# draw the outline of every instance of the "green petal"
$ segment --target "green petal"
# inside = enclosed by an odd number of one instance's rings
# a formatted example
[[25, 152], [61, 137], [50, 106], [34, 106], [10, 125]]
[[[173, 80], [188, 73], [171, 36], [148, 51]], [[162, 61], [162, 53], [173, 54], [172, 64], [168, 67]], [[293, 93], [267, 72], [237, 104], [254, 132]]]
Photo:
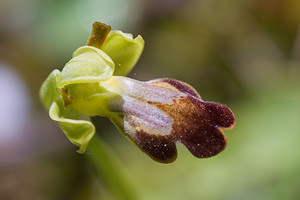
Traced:
[[69, 106], [65, 109], [63, 105], [64, 104], [63, 99], [61, 95], [58, 91], [56, 82], [60, 79], [60, 70], [54, 70], [47, 78], [42, 85], [40, 91], [40, 97], [42, 101], [44, 106], [49, 110], [49, 115], [52, 120], [58, 121], [61, 128], [69, 140], [74, 144], [81, 148], [77, 151], [80, 153], [84, 153], [86, 149], [89, 142], [95, 133], [95, 129], [93, 125], [89, 120], [89, 117], [85, 116], [78, 112], [71, 106]]
[[114, 75], [126, 76], [132, 69], [138, 60], [143, 50], [144, 46], [144, 41], [142, 37], [140, 35], [133, 39], [133, 36], [130, 34], [126, 34], [120, 31], [113, 31], [111, 32], [110, 32], [105, 41], [104, 45], [101, 49], [107, 54], [108, 54], [113, 61], [114, 61], [116, 69], [115, 70]]
[[65, 110], [57, 102], [53, 102], [51, 106], [49, 111], [49, 115], [52, 120], [58, 121], [61, 128], [69, 140], [74, 144], [78, 146], [79, 146], [79, 150], [76, 151], [79, 153], [84, 153], [86, 150], [88, 144], [94, 135], [95, 133], [95, 128], [93, 124], [89, 121], [89, 118], [72, 109], [72, 107], [69, 107]]
[[60, 73], [60, 71], [56, 69], [55, 70], [51, 72], [51, 73], [43, 83], [40, 89], [40, 98], [45, 108], [48, 110], [54, 101], [58, 101], [61, 98], [58, 93], [56, 85], [57, 79], [59, 79]]
[[75, 51], [72, 58], [64, 67], [61, 73], [61, 80], [57, 84], [58, 88], [61, 88], [67, 85], [71, 84], [86, 83], [97, 82], [108, 79], [113, 75], [114, 69], [114, 63], [110, 57], [100, 49], [90, 46], [82, 46]]
[[99, 83], [91, 83], [87, 84], [74, 84], [69, 86], [68, 88], [69, 94], [74, 100], [72, 103], [72, 107], [81, 113], [88, 116], [106, 116], [109, 111], [108, 110], [108, 104], [111, 104], [114, 100], [114, 99], [118, 98], [116, 94], [110, 91], [103, 87], [102, 86], [101, 88]]

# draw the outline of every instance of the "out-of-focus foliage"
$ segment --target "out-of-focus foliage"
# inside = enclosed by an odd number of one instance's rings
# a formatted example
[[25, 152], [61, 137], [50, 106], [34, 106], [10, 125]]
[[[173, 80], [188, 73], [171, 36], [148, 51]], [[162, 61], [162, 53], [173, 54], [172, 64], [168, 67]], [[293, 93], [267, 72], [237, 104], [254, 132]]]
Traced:
[[[103, 181], [95, 174], [84, 157], [94, 156], [88, 152], [82, 156], [75, 154], [76, 147], [69, 144], [57, 124], [53, 124], [39, 102], [38, 90], [42, 82], [53, 68], [61, 68], [69, 60], [74, 49], [84, 44], [89, 32], [86, 27], [90, 28], [93, 21], [102, 21], [112, 25], [112, 29], [121, 29], [125, 31], [143, 35], [145, 42], [145, 49], [140, 60], [131, 74], [134, 79], [147, 80], [160, 77], [171, 77], [191, 84], [201, 95], [203, 99], [225, 103], [232, 108], [236, 118], [236, 127], [228, 133], [228, 148], [221, 154], [213, 158], [199, 160], [190, 155], [181, 145], [176, 163], [168, 165], [157, 164], [145, 156], [123, 138], [113, 126], [105, 120], [94, 118], [97, 130], [115, 151], [122, 164], [122, 168], [140, 199], [265, 199], [300, 199], [300, 178], [299, 171], [300, 163], [298, 143], [300, 136], [300, 106], [299, 81], [300, 35], [299, 31], [300, 13], [300, 4], [298, 0], [225, 0], [169, 0], [127, 1], [73, 0], [69, 1], [47, 0], [1, 0], [0, 7], [0, 77], [7, 77], [10, 81], [0, 78], [1, 96], [0, 100], [1, 108], [6, 106], [10, 107], [0, 114], [0, 196], [4, 199], [32, 199], [33, 195], [40, 199], [114, 199], [113, 195]], [[108, 16], [118, 10], [123, 14]], [[91, 9], [99, 7], [98, 13]], [[98, 14], [107, 13], [104, 17]]]

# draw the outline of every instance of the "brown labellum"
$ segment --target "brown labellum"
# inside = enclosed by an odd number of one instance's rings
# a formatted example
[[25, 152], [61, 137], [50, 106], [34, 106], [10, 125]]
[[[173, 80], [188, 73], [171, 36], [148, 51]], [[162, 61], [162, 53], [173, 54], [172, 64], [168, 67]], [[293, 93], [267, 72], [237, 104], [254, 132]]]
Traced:
[[[233, 127], [235, 123], [235, 119], [231, 110], [227, 107], [217, 103], [201, 101], [200, 95], [188, 84], [172, 79], [159, 79], [147, 82], [132, 81], [128, 90], [134, 89], [135, 92], [128, 96], [122, 94], [123, 100], [120, 110], [123, 114], [119, 115], [121, 119], [112, 119], [119, 128], [123, 130], [123, 133], [143, 151], [153, 159], [159, 162], [166, 163], [173, 162], [177, 156], [176, 143], [179, 142], [185, 145], [194, 156], [201, 158], [211, 157], [221, 152], [226, 147], [227, 141], [222, 129], [228, 129]], [[120, 121], [123, 123], [116, 123], [116, 121]]]

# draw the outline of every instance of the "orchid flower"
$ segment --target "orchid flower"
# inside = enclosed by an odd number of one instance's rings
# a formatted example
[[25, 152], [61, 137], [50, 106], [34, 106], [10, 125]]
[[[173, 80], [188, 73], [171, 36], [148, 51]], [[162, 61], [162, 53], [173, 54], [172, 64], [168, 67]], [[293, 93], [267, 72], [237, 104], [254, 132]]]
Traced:
[[123, 135], [154, 160], [163, 163], [173, 162], [177, 156], [176, 143], [183, 143], [193, 155], [200, 158], [211, 157], [222, 151], [226, 147], [227, 141], [222, 129], [231, 129], [235, 123], [234, 115], [228, 107], [217, 103], [203, 101], [195, 89], [183, 82], [167, 78], [159, 79], [143, 82], [126, 77], [138, 60], [144, 47], [144, 41], [140, 35], [135, 38], [130, 34], [119, 31], [110, 31], [110, 27], [99, 22], [95, 22], [89, 39], [86, 46], [79, 47], [73, 54], [73, 58], [65, 65], [61, 72], [55, 69], [42, 84], [40, 91], [40, 97], [52, 120], [57, 121], [65, 134], [71, 142], [79, 147], [78, 152], [83, 154], [95, 133], [95, 128], [89, 118], [93, 116], [101, 116], [109, 118]]

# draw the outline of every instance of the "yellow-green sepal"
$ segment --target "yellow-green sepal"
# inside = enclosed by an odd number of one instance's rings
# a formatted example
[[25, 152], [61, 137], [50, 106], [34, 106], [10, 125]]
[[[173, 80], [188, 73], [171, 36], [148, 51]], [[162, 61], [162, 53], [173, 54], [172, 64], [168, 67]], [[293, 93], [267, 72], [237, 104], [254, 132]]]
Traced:
[[101, 49], [114, 61], [115, 65], [115, 70], [114, 75], [122, 76], [126, 76], [132, 69], [135, 65], [139, 58], [143, 50], [144, 46], [144, 42], [143, 38], [139, 35], [135, 38], [133, 38], [132, 34], [124, 33], [120, 31], [111, 31], [108, 35], [102, 48]]
[[90, 141], [94, 135], [95, 133], [95, 128], [93, 124], [89, 121], [89, 117], [83, 115], [69, 107], [65, 110], [61, 108], [62, 107], [57, 104], [57, 102], [53, 102], [49, 110], [49, 115], [52, 120], [60, 122], [59, 123], [60, 127], [71, 142], [79, 147], [80, 148], [76, 151], [79, 153], [84, 153]]
[[47, 78], [43, 83], [40, 89], [39, 94], [39, 95], [44, 107], [48, 110], [49, 110], [53, 102], [58, 101], [62, 101], [62, 99], [58, 92], [57, 87], [57, 79], [60, 79], [60, 71], [56, 69], [52, 71]]
[[73, 58], [65, 65], [61, 73], [61, 80], [57, 84], [58, 88], [62, 88], [67, 85], [73, 84], [86, 83], [98, 82], [100, 81], [109, 79], [113, 75], [115, 67], [114, 63], [110, 57], [105, 53], [101, 50], [95, 47], [91, 46], [82, 46], [76, 50], [73, 54]]
[[42, 85], [40, 91], [40, 98], [43, 104], [49, 112], [49, 115], [51, 119], [58, 122], [61, 128], [67, 137], [71, 142], [79, 147], [78, 153], [84, 153], [86, 149], [89, 142], [92, 138], [95, 133], [95, 129], [94, 125], [90, 122], [90, 118], [80, 113], [71, 106], [65, 108], [64, 103], [63, 96], [59, 93], [59, 89], [57, 86], [57, 81], [60, 80], [60, 76], [61, 74], [59, 70], [54, 70], [47, 78]]

